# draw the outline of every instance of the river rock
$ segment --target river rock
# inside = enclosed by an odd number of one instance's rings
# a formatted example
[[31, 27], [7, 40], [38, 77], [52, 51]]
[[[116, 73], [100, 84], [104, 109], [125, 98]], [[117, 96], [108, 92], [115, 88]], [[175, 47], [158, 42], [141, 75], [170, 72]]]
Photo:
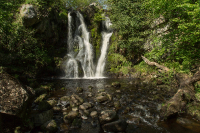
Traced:
[[101, 115], [99, 117], [100, 123], [103, 124], [114, 121], [116, 117], [116, 111], [112, 110], [104, 110], [106, 111], [101, 111]]
[[41, 129], [46, 132], [51, 133], [55, 133], [58, 129], [57, 125], [55, 121], [56, 120], [52, 120], [48, 121], [44, 124], [41, 126]]
[[81, 93], [83, 92], [83, 88], [79, 87], [77, 87], [76, 90], [76, 92]]
[[0, 112], [3, 113], [11, 115], [16, 115], [20, 117], [22, 117], [27, 114], [27, 110], [30, 106], [31, 99], [32, 99], [35, 94], [35, 91], [31, 88], [20, 83], [18, 80], [6, 73], [2, 72], [0, 75]]
[[121, 84], [118, 82], [113, 82], [112, 85], [112, 87], [121, 87]]
[[52, 110], [48, 110], [41, 113], [38, 113], [32, 114], [31, 118], [33, 119], [31, 119], [35, 126], [39, 126], [52, 119], [53, 117], [53, 110], [51, 109]]
[[64, 116], [63, 120], [67, 123], [71, 122], [72, 121], [78, 116], [78, 112], [76, 111], [71, 111], [66, 115]]
[[96, 101], [100, 103], [103, 102], [107, 101], [109, 99], [106, 93], [105, 92], [101, 92], [103, 93], [98, 94], [96, 98]]
[[70, 97], [68, 96], [64, 96], [60, 98], [60, 101], [70, 101]]
[[39, 98], [38, 96], [34, 102], [35, 103], [39, 103], [46, 99], [47, 99], [47, 94], [43, 94], [39, 96]]
[[80, 109], [78, 107], [74, 107], [73, 106], [72, 111], [78, 111]]
[[98, 117], [98, 115], [97, 111], [92, 111], [90, 114], [91, 117], [94, 118]]
[[57, 106], [54, 106], [53, 109], [54, 112], [58, 112], [61, 111], [61, 107]]
[[47, 103], [51, 106], [53, 107], [54, 106], [57, 104], [57, 101], [53, 99], [51, 100], [47, 100]]
[[126, 131], [127, 124], [125, 120], [119, 120], [117, 121], [116, 121], [109, 123], [103, 125], [102, 127], [104, 131], [109, 132], [121, 132]]
[[22, 19], [23, 25], [27, 27], [31, 26], [37, 23], [38, 22], [37, 13], [33, 5], [27, 4], [23, 4], [20, 10], [20, 14]]
[[132, 124], [137, 124], [137, 125], [141, 122], [140, 118], [131, 118], [129, 119], [125, 122]]
[[75, 94], [74, 93], [71, 97], [70, 106], [73, 107], [81, 105], [81, 104], [85, 101], [77, 95]]
[[116, 108], [120, 108], [121, 106], [120, 102], [119, 101], [115, 101], [114, 104], [115, 109]]
[[92, 107], [92, 105], [91, 104], [86, 102], [87, 103], [84, 103], [78, 107], [81, 108], [79, 109], [86, 110]]

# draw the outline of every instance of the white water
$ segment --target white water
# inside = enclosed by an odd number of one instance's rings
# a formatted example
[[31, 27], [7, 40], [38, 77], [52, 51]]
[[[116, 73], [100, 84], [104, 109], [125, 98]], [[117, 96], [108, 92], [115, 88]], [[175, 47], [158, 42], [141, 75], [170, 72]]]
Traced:
[[[93, 77], [98, 78], [103, 77], [103, 74], [105, 66], [107, 51], [109, 44], [109, 40], [112, 34], [112, 32], [110, 28], [111, 23], [109, 18], [107, 16], [106, 19], [103, 23], [103, 25], [104, 25], [102, 33], [102, 42], [101, 55], [100, 55], [96, 69], [96, 73], [95, 74], [95, 69], [93, 61], [94, 59], [93, 45], [89, 42], [90, 38], [90, 33], [87, 29], [84, 19], [81, 13], [80, 12], [76, 12], [76, 26], [74, 38], [72, 31], [75, 29], [72, 29], [73, 18], [69, 12], [68, 17], [68, 41], [67, 39], [68, 47], [67, 62], [66, 62], [64, 71], [66, 75], [65, 78], [78, 78], [79, 73], [78, 72], [80, 68], [77, 67], [80, 67], [83, 72], [83, 78], [91, 78]], [[79, 61], [81, 65], [77, 65]], [[74, 50], [75, 46], [78, 49]]]
[[106, 58], [108, 48], [109, 44], [110, 37], [111, 37], [113, 32], [112, 31], [110, 32], [111, 29], [110, 28], [111, 24], [112, 25], [109, 18], [107, 16], [104, 23], [105, 28], [104, 26], [104, 31], [102, 31], [102, 43], [101, 54], [100, 56], [97, 64], [95, 77], [103, 77], [103, 73], [105, 68]]

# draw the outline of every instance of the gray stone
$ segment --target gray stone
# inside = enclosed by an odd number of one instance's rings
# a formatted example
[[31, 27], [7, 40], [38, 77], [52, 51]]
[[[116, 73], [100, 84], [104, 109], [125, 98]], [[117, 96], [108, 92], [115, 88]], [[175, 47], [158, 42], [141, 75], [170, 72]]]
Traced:
[[71, 107], [75, 107], [80, 105], [85, 101], [77, 95], [75, 94], [74, 93], [71, 97], [70, 105]]
[[47, 100], [47, 103], [53, 107], [54, 106], [58, 103], [57, 102], [56, 100]]
[[109, 123], [103, 125], [102, 127], [104, 131], [109, 132], [121, 132], [126, 131], [127, 124], [126, 121], [122, 120], [117, 120], [119, 121], [116, 121]]
[[116, 111], [112, 110], [104, 110], [106, 111], [101, 111], [101, 115], [99, 117], [100, 123], [103, 124], [114, 121], [116, 117]]
[[105, 92], [101, 92], [103, 93], [98, 94], [96, 98], [96, 101], [100, 103], [103, 102], [107, 101], [108, 99], [108, 97], [106, 93]]
[[44, 124], [41, 126], [41, 129], [47, 132], [51, 133], [55, 133], [58, 129], [58, 127], [55, 121], [56, 120], [52, 120], [48, 121]]
[[97, 111], [92, 111], [90, 114], [91, 117], [94, 118], [98, 117], [98, 115]]
[[33, 5], [28, 4], [24, 4], [24, 6], [23, 4], [20, 10], [20, 14], [22, 18], [23, 25], [27, 27], [31, 26], [37, 23], [38, 22], [37, 13]]
[[70, 101], [70, 97], [68, 96], [64, 96], [60, 98], [60, 101]]
[[66, 123], [71, 122], [78, 116], [78, 112], [76, 111], [71, 111], [66, 115], [65, 115], [63, 119]]
[[92, 105], [91, 104], [86, 102], [87, 103], [84, 103], [78, 107], [81, 108], [79, 109], [86, 110], [92, 107]]

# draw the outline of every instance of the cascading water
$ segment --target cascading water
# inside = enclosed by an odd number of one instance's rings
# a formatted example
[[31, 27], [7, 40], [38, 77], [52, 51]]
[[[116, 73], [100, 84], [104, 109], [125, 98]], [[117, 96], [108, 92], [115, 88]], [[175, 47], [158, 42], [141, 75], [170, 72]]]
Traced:
[[112, 36], [112, 32], [113, 33], [111, 28], [109, 27], [112, 25], [109, 18], [107, 17], [106, 16], [105, 21], [103, 26], [102, 37], [102, 43], [101, 54], [100, 56], [97, 64], [95, 77], [103, 77], [103, 74], [105, 66], [107, 52], [110, 38]]
[[[76, 25], [75, 27], [76, 29], [72, 29], [73, 23], [73, 18], [69, 12], [68, 17], [68, 39], [67, 41], [68, 45], [67, 60], [64, 62], [67, 62], [63, 65], [65, 66], [64, 70], [67, 78], [76, 78], [80, 77], [78, 71], [80, 70], [80, 66], [83, 73], [83, 77], [85, 78], [92, 77], [103, 77], [103, 73], [105, 66], [106, 57], [108, 46], [109, 40], [112, 34], [112, 31], [110, 27], [111, 23], [109, 18], [107, 16], [106, 19], [103, 25], [104, 25], [102, 33], [102, 46], [101, 53], [96, 70], [96, 75], [95, 73], [95, 69], [93, 61], [94, 59], [93, 45], [89, 42], [90, 38], [90, 32], [88, 32], [84, 19], [81, 13], [80, 12], [76, 12]], [[75, 30], [74, 37], [72, 32], [73, 31]], [[75, 46], [78, 49], [74, 50]]]

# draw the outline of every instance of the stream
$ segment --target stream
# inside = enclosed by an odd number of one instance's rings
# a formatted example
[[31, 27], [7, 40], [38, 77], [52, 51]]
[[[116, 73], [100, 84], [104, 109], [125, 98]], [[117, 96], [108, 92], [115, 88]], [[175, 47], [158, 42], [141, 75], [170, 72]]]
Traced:
[[[46, 80], [48, 79], [42, 81], [43, 85], [49, 84], [49, 83], [53, 84], [55, 90], [50, 95], [49, 99], [53, 99], [59, 101], [60, 98], [64, 96], [71, 96], [72, 94], [76, 94], [82, 98], [86, 102], [93, 104], [92, 110], [96, 110], [99, 115], [102, 110], [116, 110], [117, 114], [120, 119], [125, 119], [128, 124], [126, 130], [127, 133], [175, 133], [179, 132], [184, 133], [195, 133], [200, 132], [200, 127], [198, 123], [197, 123], [188, 116], [184, 115], [181, 115], [180, 118], [185, 118], [189, 119], [191, 124], [186, 124], [183, 122], [179, 122], [175, 119], [165, 122], [163, 121], [159, 121], [159, 111], [163, 103], [170, 98], [170, 95], [164, 91], [162, 87], [154, 87], [143, 82], [132, 79], [123, 79], [105, 78], [97, 79], [93, 78], [89, 79], [62, 79]], [[64, 115], [63, 111], [58, 112], [56, 111], [53, 118], [56, 122], [59, 128], [58, 133], [63, 133], [67, 132], [76, 133], [94, 133], [98, 132], [102, 133], [106, 132], [100, 127], [96, 127], [100, 129], [92, 129], [90, 120], [82, 121], [82, 127], [76, 128], [70, 127], [70, 124], [66, 124], [63, 120]], [[101, 103], [96, 102], [95, 97], [99, 92], [105, 92], [112, 96], [112, 100]], [[121, 87], [114, 87], [110, 85], [114, 82], [119, 82], [121, 85]], [[121, 107], [117, 108], [114, 105], [115, 101], [119, 101]], [[83, 87], [83, 91], [78, 93], [76, 87]], [[31, 131], [34, 133], [38, 133], [38, 129]], [[65, 111], [69, 113], [69, 110]]]

